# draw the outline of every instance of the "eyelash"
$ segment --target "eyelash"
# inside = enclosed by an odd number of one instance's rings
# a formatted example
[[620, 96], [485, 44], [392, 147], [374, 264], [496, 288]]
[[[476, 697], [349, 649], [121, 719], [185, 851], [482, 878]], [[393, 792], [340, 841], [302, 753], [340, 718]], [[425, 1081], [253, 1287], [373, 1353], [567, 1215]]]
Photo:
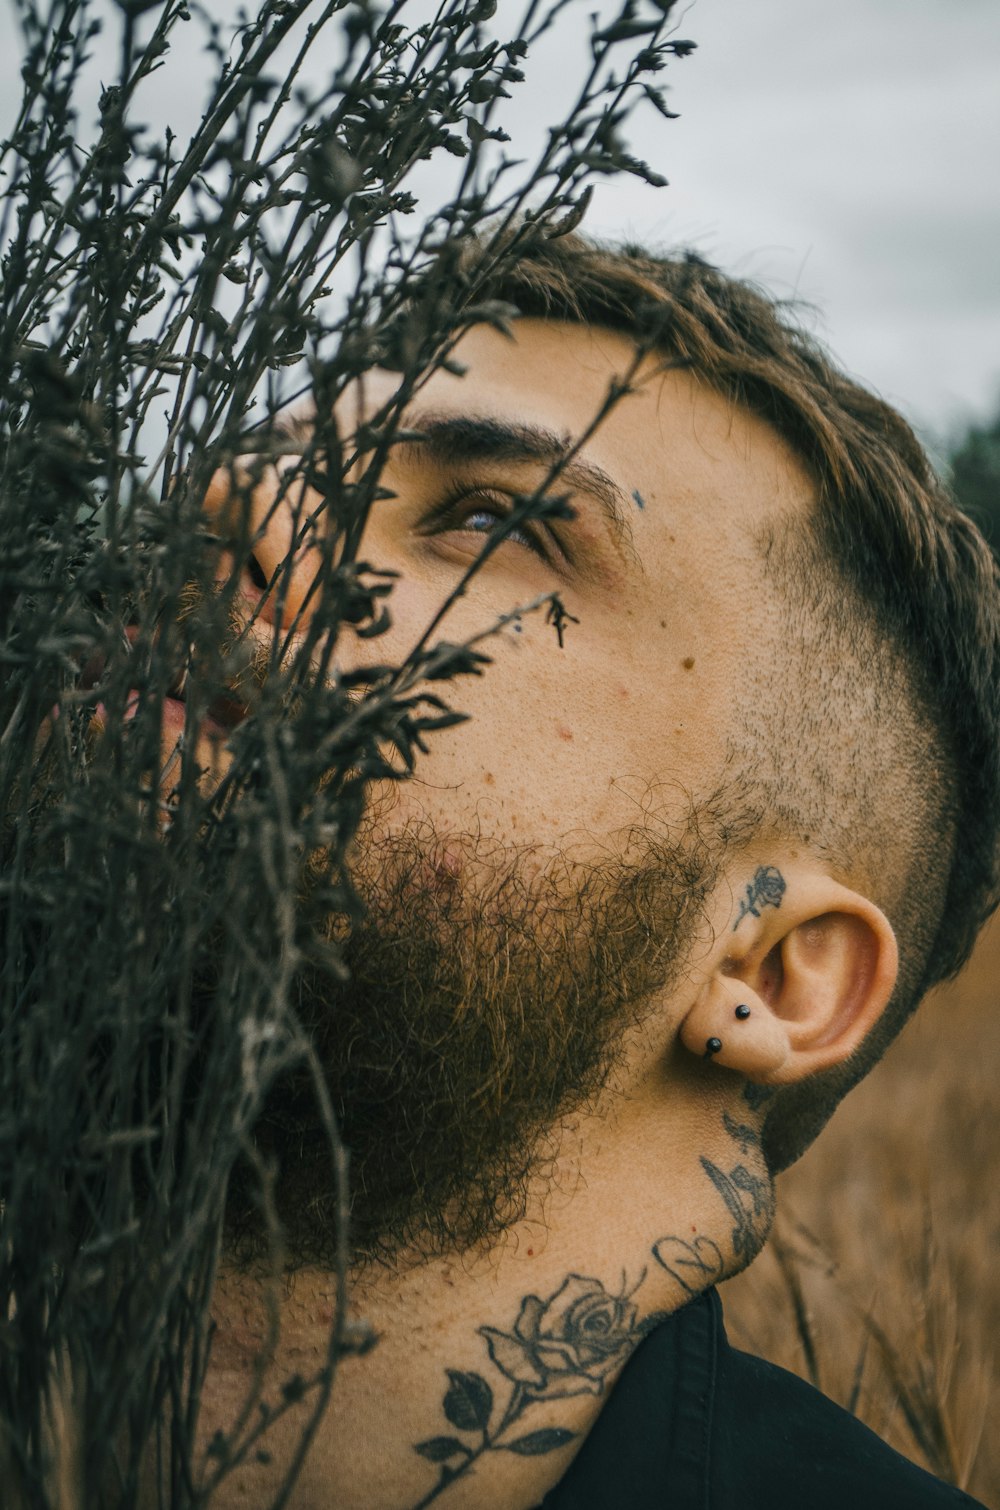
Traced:
[[[462, 522], [479, 513], [492, 513], [501, 523], [508, 519], [513, 511], [513, 503], [510, 495], [485, 487], [463, 489], [444, 499], [433, 512], [425, 527], [427, 533], [449, 528], [462, 528]], [[525, 522], [504, 538], [531, 552], [551, 565], [554, 539], [542, 539], [542, 531], [529, 522]], [[467, 531], [485, 540], [489, 539], [490, 531], [471, 530]]]

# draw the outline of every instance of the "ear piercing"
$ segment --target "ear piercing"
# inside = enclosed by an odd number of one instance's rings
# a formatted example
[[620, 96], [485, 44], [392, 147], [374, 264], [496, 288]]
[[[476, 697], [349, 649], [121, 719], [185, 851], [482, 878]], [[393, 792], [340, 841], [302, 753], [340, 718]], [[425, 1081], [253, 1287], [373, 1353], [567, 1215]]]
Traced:
[[[703, 1057], [709, 1060], [723, 1051], [723, 1043], [720, 1037], [714, 1035], [706, 1039]], [[734, 1007], [734, 1016], [740, 1021], [744, 1021], [751, 1016], [751, 1007], [742, 1003]]]
[[[709, 1059], [720, 1053], [723, 1047], [722, 1040], [715, 1035], [707, 1039], [703, 1057]], [[747, 1004], [740, 1004], [735, 1007], [734, 1014], [737, 1019], [743, 1021], [750, 1017], [752, 1011]]]

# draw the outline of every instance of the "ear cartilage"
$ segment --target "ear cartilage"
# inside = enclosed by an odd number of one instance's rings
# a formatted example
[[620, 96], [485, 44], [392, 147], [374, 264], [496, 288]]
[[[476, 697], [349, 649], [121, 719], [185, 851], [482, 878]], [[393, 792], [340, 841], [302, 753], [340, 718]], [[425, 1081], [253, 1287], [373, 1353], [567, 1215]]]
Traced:
[[751, 1016], [751, 1008], [745, 1004], [741, 1004], [735, 1007], [735, 1017], [740, 1020], [745, 1020]]
[[718, 1037], [714, 1037], [707, 1038], [704, 1058], [710, 1058], [719, 1053], [723, 1048], [722, 1042]]

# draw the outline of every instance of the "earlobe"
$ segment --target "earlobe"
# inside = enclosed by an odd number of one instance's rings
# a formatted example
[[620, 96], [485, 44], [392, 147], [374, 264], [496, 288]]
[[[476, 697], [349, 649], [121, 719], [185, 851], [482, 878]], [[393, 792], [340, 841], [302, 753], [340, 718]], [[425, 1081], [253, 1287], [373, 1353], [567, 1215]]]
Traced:
[[885, 915], [869, 900], [825, 876], [812, 873], [790, 883], [781, 908], [759, 918], [753, 931], [746, 929], [739, 955], [727, 954], [708, 979], [680, 1025], [680, 1039], [688, 1051], [761, 1084], [781, 1085], [798, 1081], [849, 1058], [878, 1021], [894, 989], [897, 966], [896, 939]]

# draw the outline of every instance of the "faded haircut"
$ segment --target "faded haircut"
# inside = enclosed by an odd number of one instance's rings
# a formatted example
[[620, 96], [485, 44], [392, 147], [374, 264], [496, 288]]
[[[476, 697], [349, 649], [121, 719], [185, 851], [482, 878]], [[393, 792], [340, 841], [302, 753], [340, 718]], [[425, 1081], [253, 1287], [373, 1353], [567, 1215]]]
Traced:
[[[634, 336], [773, 427], [808, 468], [815, 484], [815, 507], [805, 524], [773, 526], [759, 541], [766, 569], [788, 607], [781, 679], [762, 696], [735, 698], [730, 761], [758, 835], [782, 835], [807, 845], [837, 876], [863, 888], [885, 910], [896, 932], [901, 959], [897, 987], [879, 1025], [848, 1063], [779, 1092], [770, 1104], [764, 1130], [764, 1150], [775, 1173], [797, 1159], [844, 1096], [874, 1065], [930, 987], [961, 969], [982, 925], [1000, 900], [1000, 596], [998, 564], [978, 530], [949, 495], [910, 427], [893, 408], [841, 372], [797, 320], [793, 308], [747, 282], [729, 277], [696, 255], [658, 256], [635, 246], [607, 247], [570, 233], [554, 240], [521, 225], [522, 254], [489, 289], [522, 315], [605, 327]], [[466, 267], [482, 271], [482, 253], [473, 247]]]

